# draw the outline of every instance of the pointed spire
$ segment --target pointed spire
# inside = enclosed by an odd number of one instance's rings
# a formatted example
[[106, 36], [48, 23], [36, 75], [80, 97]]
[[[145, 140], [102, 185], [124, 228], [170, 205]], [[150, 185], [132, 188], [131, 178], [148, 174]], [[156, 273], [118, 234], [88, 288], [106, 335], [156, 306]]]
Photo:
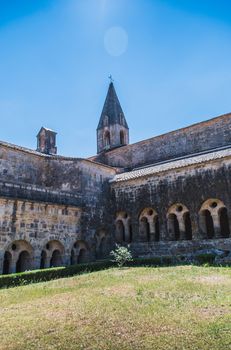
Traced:
[[101, 129], [104, 125], [105, 116], [106, 117], [108, 117], [108, 125], [121, 124], [126, 128], [128, 128], [128, 126], [121, 106], [115, 90], [113, 82], [111, 81], [109, 85], [109, 86], [106, 98], [97, 129]]

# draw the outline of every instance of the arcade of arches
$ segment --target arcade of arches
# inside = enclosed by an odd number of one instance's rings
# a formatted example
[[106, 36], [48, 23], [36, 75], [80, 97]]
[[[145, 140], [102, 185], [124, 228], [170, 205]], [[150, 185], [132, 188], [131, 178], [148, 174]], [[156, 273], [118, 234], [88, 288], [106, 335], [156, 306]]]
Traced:
[[11, 243], [5, 251], [3, 259], [3, 264], [2, 273], [7, 274], [17, 272], [21, 272], [29, 270], [36, 268], [44, 269], [45, 268], [62, 266], [70, 264], [74, 264], [81, 263], [89, 261], [89, 249], [87, 245], [84, 241], [77, 241], [74, 243], [71, 251], [70, 262], [66, 259], [65, 253], [65, 249], [63, 245], [60, 241], [54, 240], [47, 242], [40, 252], [40, 255], [38, 255], [30, 244], [30, 243], [25, 240], [18, 240]]
[[[159, 214], [153, 207], [144, 208], [139, 214], [136, 219], [133, 219], [130, 214], [125, 211], [121, 211], [117, 213], [115, 221], [115, 236], [111, 237], [106, 228], [102, 228], [97, 231], [94, 238], [95, 244], [91, 249], [87, 242], [80, 240], [74, 241], [69, 251], [59, 240], [51, 240], [41, 247], [40, 251], [34, 249], [28, 241], [24, 240], [16, 240], [9, 244], [5, 250], [2, 259], [2, 270], [3, 274], [26, 271], [35, 268], [46, 268], [88, 262], [92, 258], [91, 250], [94, 249], [96, 259], [101, 259], [108, 256], [114, 241], [121, 244], [127, 244], [135, 242], [158, 242], [162, 240], [161, 233], [161, 225], [166, 225], [168, 236], [168, 241], [181, 241], [199, 239], [195, 236], [194, 225], [196, 219], [198, 223], [200, 239], [213, 239], [228, 238], [231, 236], [228, 212], [224, 202], [218, 199], [207, 199], [201, 206], [196, 217], [191, 215], [190, 209], [181, 203], [173, 204], [167, 211], [165, 215], [166, 221], [161, 224], [159, 220]], [[137, 224], [138, 230], [132, 226]], [[198, 234], [198, 228], [196, 233]]]
[[[129, 243], [137, 241], [142, 242], [157, 242], [161, 240], [161, 232], [158, 213], [154, 208], [144, 208], [138, 217], [139, 236], [135, 238], [132, 235], [132, 224], [131, 217], [127, 212], [123, 211], [117, 213], [115, 223], [115, 239], [117, 243]], [[230, 237], [230, 229], [229, 218], [226, 206], [220, 199], [207, 199], [202, 205], [197, 216], [199, 232], [202, 239], [213, 239], [226, 238]], [[169, 208], [166, 215], [166, 222], [162, 224], [167, 225], [168, 239], [170, 241], [190, 240], [194, 239], [193, 225], [189, 209], [183, 203], [176, 203]], [[134, 218], [133, 223], [134, 224], [138, 218]]]

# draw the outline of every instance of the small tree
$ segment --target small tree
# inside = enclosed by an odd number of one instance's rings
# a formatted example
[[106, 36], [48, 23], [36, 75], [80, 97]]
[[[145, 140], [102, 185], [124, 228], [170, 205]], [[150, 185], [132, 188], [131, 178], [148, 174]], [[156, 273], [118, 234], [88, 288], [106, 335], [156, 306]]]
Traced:
[[115, 250], [111, 251], [110, 254], [114, 259], [112, 261], [117, 263], [118, 267], [123, 267], [125, 263], [133, 260], [132, 255], [128, 248], [120, 245], [116, 244], [116, 246]]

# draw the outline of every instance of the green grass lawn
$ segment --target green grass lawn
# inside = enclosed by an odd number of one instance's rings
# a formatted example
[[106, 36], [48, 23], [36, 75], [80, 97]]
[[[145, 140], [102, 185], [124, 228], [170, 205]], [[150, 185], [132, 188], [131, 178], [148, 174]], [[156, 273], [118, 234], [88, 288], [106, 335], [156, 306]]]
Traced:
[[231, 349], [231, 268], [185, 266], [183, 267], [137, 268], [111, 269], [59, 280], [0, 290], [0, 349], [61, 349], [89, 349], [93, 350], [120, 349], [154, 350], [159, 349], [170, 350], [177, 349], [181, 350], [186, 349], [214, 350]]

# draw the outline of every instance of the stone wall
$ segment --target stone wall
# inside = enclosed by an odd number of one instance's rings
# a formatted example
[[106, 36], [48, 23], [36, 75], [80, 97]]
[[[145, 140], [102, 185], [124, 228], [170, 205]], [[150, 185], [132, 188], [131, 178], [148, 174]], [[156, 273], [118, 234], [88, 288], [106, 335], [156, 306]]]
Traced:
[[[125, 241], [131, 242], [134, 250], [138, 255], [140, 248], [140, 254], [144, 256], [144, 247], [147, 247], [146, 252], [149, 256], [151, 251], [157, 255], [162, 254], [161, 247], [167, 247], [172, 245], [176, 245], [176, 241], [184, 242], [177, 247], [185, 247], [193, 241], [206, 241], [210, 242], [214, 239], [222, 239], [230, 237], [231, 217], [231, 158], [229, 158], [211, 161], [196, 165], [184, 167], [180, 169], [174, 169], [157, 174], [130, 180], [117, 182], [112, 182], [112, 202], [115, 203], [114, 210], [114, 223], [111, 230], [115, 232], [115, 241], [116, 239], [116, 232], [119, 231], [118, 237], [121, 239], [121, 225], [122, 227], [122, 232], [125, 228]], [[206, 210], [210, 211], [214, 227], [211, 237], [208, 236], [205, 226], [205, 220]], [[221, 232], [221, 225], [220, 218], [221, 210], [226, 216], [226, 210], [229, 223], [229, 229], [223, 224], [225, 228], [226, 232]], [[183, 220], [186, 213], [189, 213], [191, 224], [191, 231], [187, 237], [185, 226], [187, 224]], [[178, 221], [178, 237], [174, 236], [174, 232], [175, 228], [174, 224], [175, 216]], [[126, 232], [132, 229], [130, 238], [126, 239]], [[147, 223], [149, 219], [149, 214], [152, 219], [152, 226]], [[147, 237], [147, 230], [144, 231], [148, 224], [149, 229], [149, 237]], [[158, 218], [158, 238], [157, 235], [157, 216]], [[148, 213], [144, 215], [145, 208]], [[148, 239], [151, 244], [147, 243]], [[130, 227], [126, 227], [129, 223]], [[165, 246], [165, 242], [169, 243]]]
[[[108, 182], [116, 173], [115, 169], [83, 159], [44, 155], [37, 152], [6, 144], [1, 142], [0, 147], [0, 222], [1, 262], [0, 269], [7, 271], [23, 270], [40, 267], [42, 258], [44, 267], [54, 264], [70, 264], [79, 261], [93, 260], [100, 250], [104, 254], [109, 250], [110, 239], [105, 228], [104, 219], [107, 215], [107, 203], [110, 194]], [[21, 252], [23, 257], [22, 266], [18, 263]], [[57, 256], [53, 257], [54, 250]], [[50, 248], [44, 248], [48, 244]], [[42, 252], [44, 256], [40, 257]]]
[[184, 128], [152, 138], [133, 144], [121, 147], [114, 150], [108, 151], [92, 158], [105, 164], [112, 166], [126, 168], [128, 169], [158, 162], [195, 153], [205, 151], [214, 148], [230, 145], [231, 143], [231, 114], [228, 114], [200, 123]]
[[[82, 240], [82, 236], [80, 223], [81, 219], [81, 209], [76, 207], [67, 206], [43, 203], [41, 202], [27, 201], [15, 199], [0, 198], [0, 247], [1, 251], [0, 260], [0, 269], [1, 271], [5, 252], [9, 252], [12, 256], [11, 271], [15, 271], [16, 267], [16, 262], [21, 251], [29, 251], [31, 260], [30, 268], [39, 268], [41, 263], [41, 251], [47, 251], [50, 259], [52, 254], [52, 245], [60, 250], [62, 263], [64, 265], [70, 263], [71, 250], [76, 241]], [[48, 260], [46, 265], [49, 265]], [[50, 244], [50, 250], [48, 246]]]

